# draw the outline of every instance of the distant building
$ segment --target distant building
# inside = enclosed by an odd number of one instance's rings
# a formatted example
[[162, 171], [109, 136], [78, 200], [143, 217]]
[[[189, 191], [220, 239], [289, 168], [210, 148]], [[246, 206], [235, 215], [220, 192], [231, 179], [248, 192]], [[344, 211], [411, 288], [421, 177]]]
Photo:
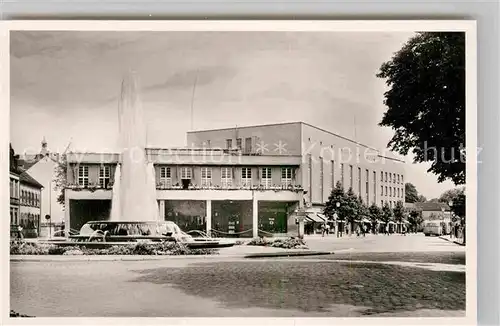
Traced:
[[41, 211], [42, 220], [47, 215], [51, 215], [51, 222], [64, 222], [64, 207], [57, 200], [60, 192], [54, 189], [56, 176], [56, 170], [58, 165], [58, 161], [61, 156], [57, 153], [52, 153], [48, 148], [47, 142], [44, 137], [41, 143], [41, 149], [39, 153], [35, 155], [24, 155], [19, 166], [26, 171], [43, 186], [42, 192]]
[[415, 203], [415, 209], [421, 212], [421, 215], [424, 221], [431, 220], [442, 220], [443, 222], [447, 222], [451, 221], [451, 212], [450, 208], [446, 203], [436, 202], [422, 202], [420, 203]]
[[35, 179], [25, 171], [20, 173], [19, 178], [20, 183], [19, 196], [19, 224], [23, 229], [23, 233], [24, 237], [37, 237], [40, 232], [41, 212], [41, 203], [43, 186]]
[[[149, 161], [154, 164], [156, 177], [158, 206], [161, 218], [174, 221], [184, 230], [205, 230], [221, 236], [239, 235], [248, 237], [266, 234], [297, 234], [296, 218], [298, 211], [304, 210], [309, 220], [324, 221], [321, 213], [331, 191], [338, 181], [346, 190], [350, 188], [366, 203], [381, 206], [386, 203], [395, 208], [397, 201], [404, 201], [404, 162], [397, 159], [385, 157], [378, 151], [355, 141], [302, 122], [188, 132], [187, 137], [188, 148], [173, 149], [165, 148], [146, 148]], [[68, 185], [65, 191], [65, 223], [69, 229], [78, 229], [88, 220], [106, 220], [110, 218], [112, 190], [116, 165], [121, 161], [118, 153], [68, 153]]]

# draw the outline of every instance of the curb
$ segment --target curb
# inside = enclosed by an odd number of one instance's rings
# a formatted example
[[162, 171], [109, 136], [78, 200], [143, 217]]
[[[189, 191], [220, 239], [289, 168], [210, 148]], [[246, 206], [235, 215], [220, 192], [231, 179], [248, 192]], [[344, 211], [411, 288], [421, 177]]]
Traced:
[[462, 243], [455, 240], [449, 239], [450, 238], [440, 236], [439, 238], [446, 241], [451, 242], [458, 245], [463, 246], [464, 246], [466, 245]]
[[310, 256], [331, 255], [335, 253], [333, 252], [315, 251], [296, 251], [292, 252], [285, 252], [263, 253], [246, 254], [243, 258], [262, 258], [283, 257], [289, 257], [306, 256]]
[[332, 252], [302, 251], [298, 251], [294, 252], [280, 252], [241, 254], [189, 255], [10, 255], [10, 262], [77, 262], [100, 261], [151, 261], [184, 259], [193, 260], [230, 259], [280, 257], [305, 256], [320, 255], [329, 255], [334, 253]]

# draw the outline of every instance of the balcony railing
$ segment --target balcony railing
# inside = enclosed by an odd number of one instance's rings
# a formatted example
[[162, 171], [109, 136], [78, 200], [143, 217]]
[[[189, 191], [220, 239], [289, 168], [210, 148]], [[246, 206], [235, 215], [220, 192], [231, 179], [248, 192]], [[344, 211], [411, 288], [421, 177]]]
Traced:
[[303, 187], [300, 185], [264, 185], [265, 184], [247, 186], [243, 185], [229, 185], [225, 187], [219, 185], [211, 186], [205, 186], [191, 185], [186, 188], [180, 185], [170, 185], [158, 183], [156, 186], [157, 190], [248, 190], [265, 191], [269, 190], [280, 191], [293, 191], [298, 192], [303, 191]]
[[[180, 185], [173, 185], [161, 183], [156, 183], [156, 190], [247, 190], [266, 191], [270, 190], [277, 191], [290, 191], [299, 192], [304, 190], [301, 185], [266, 185], [264, 184], [248, 186], [238, 185], [228, 185], [225, 187], [219, 185], [211, 186], [205, 186], [191, 185], [186, 188]], [[112, 190], [113, 186], [112, 181], [105, 186], [98, 184], [78, 185], [80, 184], [68, 184], [65, 188], [77, 191], [86, 190], [91, 191], [95, 191], [100, 189], [105, 190]]]

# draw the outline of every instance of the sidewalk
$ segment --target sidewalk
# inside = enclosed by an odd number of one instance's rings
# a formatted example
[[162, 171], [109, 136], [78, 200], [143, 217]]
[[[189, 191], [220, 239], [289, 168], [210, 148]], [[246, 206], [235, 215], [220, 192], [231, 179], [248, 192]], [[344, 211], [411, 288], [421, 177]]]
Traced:
[[465, 244], [458, 239], [456, 238], [451, 238], [448, 236], [441, 236], [438, 238], [445, 240], [449, 242], [452, 242], [456, 244], [461, 246], [465, 246]]

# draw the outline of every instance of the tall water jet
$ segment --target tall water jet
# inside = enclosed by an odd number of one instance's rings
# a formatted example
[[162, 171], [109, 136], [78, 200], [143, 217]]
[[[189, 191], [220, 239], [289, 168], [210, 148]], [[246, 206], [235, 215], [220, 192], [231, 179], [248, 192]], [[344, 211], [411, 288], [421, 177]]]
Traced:
[[140, 99], [138, 95], [138, 84], [135, 74], [131, 72], [122, 80], [121, 93], [118, 110], [119, 130], [119, 140], [121, 151], [121, 163], [117, 168], [118, 175], [115, 175], [115, 183], [113, 189], [113, 198], [111, 220], [126, 221], [146, 221], [159, 220], [159, 211], [156, 202], [156, 191], [152, 164], [148, 164], [146, 156], [146, 130], [144, 122], [143, 111]]
[[114, 174], [114, 181], [112, 189], [112, 198], [111, 213], [110, 220], [112, 221], [116, 221], [120, 220], [120, 193], [121, 185], [120, 187], [121, 175], [121, 165], [117, 164]]

